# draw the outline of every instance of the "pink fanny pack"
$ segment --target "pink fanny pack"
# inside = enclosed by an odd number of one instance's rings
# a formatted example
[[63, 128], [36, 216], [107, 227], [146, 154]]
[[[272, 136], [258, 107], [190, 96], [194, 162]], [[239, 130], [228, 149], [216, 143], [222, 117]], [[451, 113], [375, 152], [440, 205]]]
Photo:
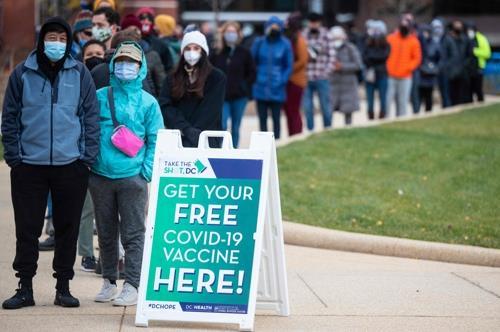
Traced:
[[112, 89], [110, 86], [108, 89], [108, 100], [110, 107], [110, 111], [113, 123], [114, 130], [111, 136], [111, 141], [113, 145], [120, 151], [126, 155], [130, 157], [135, 157], [140, 150], [144, 146], [144, 141], [139, 137], [131, 130], [124, 125], [119, 124], [116, 118], [114, 100]]

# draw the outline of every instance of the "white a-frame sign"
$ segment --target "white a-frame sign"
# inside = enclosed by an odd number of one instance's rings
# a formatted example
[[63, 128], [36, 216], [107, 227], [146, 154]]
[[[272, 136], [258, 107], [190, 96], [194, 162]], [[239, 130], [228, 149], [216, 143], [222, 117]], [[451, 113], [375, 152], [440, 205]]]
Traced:
[[[233, 149], [231, 137], [227, 132], [203, 132], [200, 136], [198, 148], [182, 148], [180, 131], [172, 130], [160, 130], [157, 139], [140, 284], [135, 325], [147, 327], [150, 320], [239, 324], [240, 330], [253, 330], [256, 307], [260, 309], [272, 310], [283, 316], [289, 316], [289, 306], [286, 274], [276, 152], [273, 133], [253, 132], [249, 149]], [[221, 150], [209, 148], [209, 138], [223, 138]]]

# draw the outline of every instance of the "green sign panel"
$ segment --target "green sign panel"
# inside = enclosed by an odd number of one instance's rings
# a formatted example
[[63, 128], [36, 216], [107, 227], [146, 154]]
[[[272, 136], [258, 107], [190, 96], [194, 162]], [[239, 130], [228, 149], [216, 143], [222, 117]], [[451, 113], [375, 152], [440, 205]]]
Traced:
[[[258, 176], [245, 176], [237, 177], [234, 172], [220, 171], [206, 177], [161, 177], [159, 181], [157, 204], [146, 294], [146, 301], [175, 303], [183, 312], [201, 312], [247, 314], [255, 243], [254, 236], [257, 225], [261, 180], [261, 167]], [[201, 165], [196, 165], [199, 173], [206, 171]]]

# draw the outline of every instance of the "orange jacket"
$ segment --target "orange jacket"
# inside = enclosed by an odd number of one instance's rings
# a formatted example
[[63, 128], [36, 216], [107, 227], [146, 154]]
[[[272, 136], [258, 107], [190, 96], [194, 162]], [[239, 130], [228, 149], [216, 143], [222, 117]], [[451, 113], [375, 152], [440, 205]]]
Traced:
[[308, 53], [308, 49], [307, 42], [303, 36], [300, 33], [297, 38], [296, 45], [295, 44], [296, 50], [295, 49], [296, 58], [294, 59], [293, 70], [289, 80], [293, 83], [303, 88], [307, 86], [307, 75]]
[[398, 30], [388, 36], [387, 40], [391, 48], [389, 56], [386, 63], [388, 74], [391, 77], [402, 79], [411, 77], [414, 70], [416, 70], [420, 65], [422, 56], [420, 42], [414, 34], [411, 34], [404, 38], [401, 35]]

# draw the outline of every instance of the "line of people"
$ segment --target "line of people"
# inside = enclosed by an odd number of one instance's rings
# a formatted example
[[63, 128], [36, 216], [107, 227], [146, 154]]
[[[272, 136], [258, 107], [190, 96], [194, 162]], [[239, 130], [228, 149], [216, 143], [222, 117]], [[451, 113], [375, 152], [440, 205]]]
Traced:
[[[5, 96], [2, 118], [2, 138], [5, 160], [11, 168], [11, 185], [16, 227], [16, 254], [13, 265], [20, 283], [15, 295], [3, 302], [3, 309], [15, 309], [34, 304], [32, 280], [36, 273], [39, 248], [54, 248], [55, 304], [67, 307], [79, 306], [79, 301], [70, 293], [69, 282], [73, 277], [77, 241], [83, 270], [91, 271], [100, 266], [104, 284], [94, 300], [123, 306], [136, 304], [144, 239], [147, 184], [151, 179], [152, 163], [157, 131], [161, 128], [179, 129], [184, 147], [196, 147], [200, 133], [205, 130], [226, 130], [230, 127], [235, 148], [239, 145], [239, 129], [249, 99], [255, 100], [261, 130], [267, 130], [268, 112], [272, 115], [274, 136], [279, 140], [281, 133], [280, 117], [282, 108], [286, 116], [289, 136], [303, 131], [301, 108], [304, 112], [308, 131], [314, 129], [314, 94], [318, 94], [324, 128], [332, 127], [332, 111], [343, 112], [347, 126], [352, 123], [352, 114], [360, 109], [358, 90], [361, 81], [366, 85], [369, 118], [374, 119], [374, 91], [379, 92], [381, 118], [392, 116], [389, 105], [396, 100], [396, 116], [405, 115], [408, 101], [417, 113], [423, 100], [427, 111], [432, 108], [432, 89], [439, 85], [444, 106], [470, 101], [473, 91], [482, 101], [481, 72], [490, 53], [487, 39], [469, 24], [466, 36], [464, 26], [456, 20], [447, 33], [443, 21], [436, 19], [430, 25], [417, 28], [412, 15], [403, 14], [398, 28], [391, 35], [382, 21], [368, 20], [364, 36], [356, 35], [345, 26], [323, 27], [321, 15], [313, 13], [307, 17], [307, 26], [301, 13], [292, 13], [285, 22], [273, 16], [265, 23], [262, 35], [233, 21], [226, 22], [214, 33], [208, 25], [186, 27], [180, 37], [178, 25], [169, 15], [158, 15], [150, 8], [142, 8], [120, 20], [112, 0], [95, 1], [93, 11], [84, 10], [77, 15], [72, 29], [64, 19], [50, 18], [41, 28], [36, 48], [11, 74]], [[53, 235], [39, 244], [48, 197], [52, 200]], [[95, 218], [101, 262], [96, 262], [93, 251], [93, 222]], [[117, 135], [124, 135], [140, 144], [135, 148], [121, 145]], [[125, 282], [119, 293], [117, 284], [121, 260]], [[211, 147], [220, 147], [220, 139], [214, 138], [209, 141]]]
[[[66, 21], [59, 17], [48, 19], [41, 28], [36, 48], [10, 75], [2, 111], [2, 142], [4, 146], [4, 159], [11, 169], [11, 187], [16, 233], [16, 253], [13, 265], [19, 284], [14, 295], [2, 303], [3, 309], [16, 309], [34, 305], [33, 280], [38, 267], [39, 245], [49, 193], [52, 205], [54, 259], [53, 264], [56, 292], [54, 304], [64, 307], [79, 307], [80, 301], [70, 293], [70, 281], [74, 276], [77, 242], [90, 241], [90, 253], [83, 253], [82, 267], [86, 269], [87, 258], [93, 257], [92, 232], [92, 218], [96, 221], [103, 285], [95, 298], [95, 302], [110, 302], [117, 306], [136, 305], [144, 240], [147, 184], [151, 179], [154, 150], [158, 130], [164, 127], [181, 130], [184, 147], [197, 146], [199, 134], [205, 130], [221, 130], [226, 80], [225, 74], [209, 63], [210, 50], [205, 36], [198, 31], [186, 32], [178, 45], [165, 43], [152, 30], [155, 19], [158, 27], [165, 23], [169, 28], [176, 25], [170, 17], [162, 21], [148, 8], [139, 9], [137, 15], [125, 17], [120, 23], [119, 15], [107, 5], [90, 13], [80, 13], [72, 29]], [[118, 291], [120, 244], [124, 252], [124, 285]], [[157, 78], [151, 63], [164, 67], [163, 78]], [[220, 146], [219, 140], [209, 142], [212, 147]], [[76, 49], [76, 42], [82, 49], [73, 56]], [[93, 212], [94, 217], [88, 218], [86, 212]], [[81, 227], [90, 220], [90, 227]]]

